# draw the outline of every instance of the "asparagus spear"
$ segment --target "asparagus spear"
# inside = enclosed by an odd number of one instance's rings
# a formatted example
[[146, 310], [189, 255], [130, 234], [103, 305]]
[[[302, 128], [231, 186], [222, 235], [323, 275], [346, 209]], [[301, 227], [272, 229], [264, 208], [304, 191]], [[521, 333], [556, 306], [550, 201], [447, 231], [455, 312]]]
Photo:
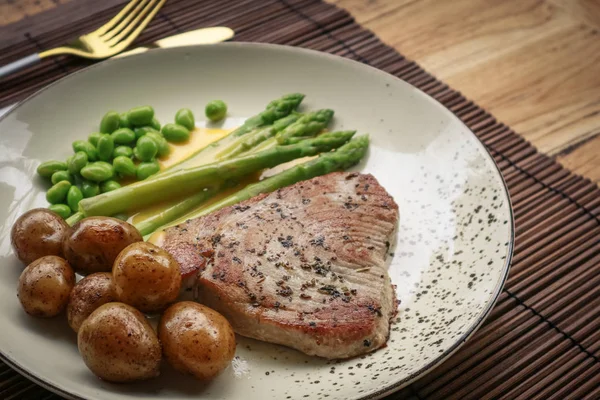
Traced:
[[277, 142], [280, 144], [287, 144], [287, 139], [294, 137], [307, 136], [314, 136], [326, 127], [331, 120], [334, 114], [333, 110], [328, 109], [324, 109], [305, 115], [293, 124], [280, 132], [276, 136]]
[[195, 209], [203, 203], [215, 195], [228, 184], [218, 185], [219, 184], [205, 188], [198, 193], [192, 195], [183, 200], [172, 205], [135, 225], [139, 232], [144, 236], [153, 232], [160, 227], [184, 215], [190, 211]]
[[332, 119], [334, 112], [329, 109], [324, 109], [309, 113], [300, 118], [294, 123], [277, 133], [274, 138], [271, 138], [254, 147], [253, 152], [256, 152], [271, 148], [279, 144], [293, 144], [291, 141], [299, 142], [298, 138], [302, 137], [304, 139], [312, 137], [316, 135], [324, 129]]
[[266, 168], [270, 168], [297, 158], [316, 155], [321, 152], [332, 150], [346, 143], [353, 135], [355, 131], [343, 131], [329, 133], [291, 145], [277, 146], [271, 149], [234, 159], [182, 170], [166, 174], [158, 174], [156, 178], [135, 183], [116, 190], [83, 200], [79, 204], [79, 209], [85, 216], [102, 215], [111, 215], [150, 205], [170, 198], [174, 198], [198, 191], [204, 188], [246, 175]]
[[[320, 110], [303, 116], [299, 114], [293, 114], [278, 120], [271, 125], [248, 134], [216, 155], [218, 159], [231, 159], [251, 149], [254, 153], [258, 144], [268, 139], [270, 141], [265, 149], [275, 147], [277, 143], [274, 136], [280, 132], [285, 132], [291, 145], [301, 142], [294, 135], [300, 134], [305, 135], [316, 135], [331, 119], [334, 111], [328, 110]], [[180, 202], [171, 205], [162, 211], [148, 218], [136, 225], [139, 231], [144, 235], [151, 233], [158, 228], [188, 213], [219, 192], [220, 187], [211, 187], [190, 196]], [[311, 137], [303, 136], [302, 141]], [[291, 144], [291, 139], [295, 140]]]
[[246, 120], [244, 124], [232, 133], [236, 136], [241, 136], [253, 130], [258, 127], [271, 124], [280, 119], [288, 115], [295, 110], [303, 99], [305, 95], [296, 93], [286, 95], [279, 99], [273, 101], [269, 103], [264, 111], [257, 115]]
[[317, 158], [295, 166], [288, 169], [254, 184], [249, 185], [237, 192], [219, 201], [197, 211], [186, 215], [182, 218], [167, 225], [165, 228], [183, 223], [189, 220], [203, 216], [222, 208], [232, 205], [251, 198], [262, 193], [268, 193], [303, 180], [310, 179], [314, 177], [349, 168], [357, 164], [365, 155], [369, 144], [369, 140], [368, 136], [361, 136], [352, 140], [340, 147], [334, 152], [323, 153]]
[[[292, 114], [277, 120], [271, 125], [253, 131], [236, 140], [216, 155], [216, 159], [231, 159], [255, 147], [262, 142], [291, 127], [294, 132], [301, 132], [305, 135], [318, 133], [330, 120], [333, 115], [333, 111], [329, 110], [321, 110], [309, 114], [305, 117], [301, 114], [293, 112]], [[217, 194], [222, 189], [219, 185], [209, 188], [204, 188], [203, 191], [192, 195], [181, 201], [171, 205], [165, 209], [137, 224], [138, 230], [144, 235], [152, 232], [159, 227], [166, 224], [175, 219], [178, 218], [196, 208], [211, 197]], [[274, 146], [278, 143], [273, 139], [270, 144], [269, 148]], [[301, 123], [295, 124], [301, 117], [302, 119]], [[288, 137], [294, 134], [289, 132]], [[299, 143], [296, 140], [293, 144]]]
[[275, 135], [279, 132], [295, 122], [303, 115], [296, 112], [276, 121], [271, 125], [258, 129], [246, 135], [239, 140], [235, 141], [221, 151], [215, 156], [219, 159], [230, 159], [254, 147], [265, 140]]
[[[273, 124], [276, 121], [289, 115], [296, 109], [303, 99], [305, 95], [298, 93], [293, 93], [272, 101], [267, 105], [264, 111], [254, 116], [247, 119], [244, 124], [230, 133], [226, 136], [212, 143], [189, 157], [189, 158], [166, 169], [161, 172], [171, 172], [185, 168], [204, 164], [214, 161], [214, 154], [216, 150], [236, 142], [238, 138], [247, 134], [261, 127]], [[155, 179], [156, 175], [149, 179]]]
[[251, 149], [255, 152], [270, 148], [274, 146], [278, 143], [275, 139], [270, 139], [276, 136], [282, 138], [280, 144], [293, 144], [286, 142], [286, 139], [298, 136], [309, 137], [314, 136], [327, 126], [333, 116], [334, 112], [329, 109], [325, 109], [298, 116], [294, 119], [290, 118], [291, 116], [278, 120], [271, 126], [255, 132], [234, 143], [223, 150], [217, 157], [222, 158], [230, 158]]
[[78, 222], [86, 216], [81, 212], [77, 212], [73, 214], [65, 220], [68, 225], [71, 226]]

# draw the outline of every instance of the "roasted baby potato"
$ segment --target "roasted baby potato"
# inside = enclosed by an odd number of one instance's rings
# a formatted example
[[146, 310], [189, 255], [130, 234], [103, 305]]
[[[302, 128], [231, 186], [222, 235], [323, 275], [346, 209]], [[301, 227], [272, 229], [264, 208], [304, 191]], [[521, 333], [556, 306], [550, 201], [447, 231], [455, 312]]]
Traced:
[[86, 318], [95, 310], [99, 307], [107, 303], [116, 301], [111, 273], [104, 272], [89, 275], [77, 283], [70, 294], [67, 309], [67, 316], [70, 327], [77, 333], [81, 325]]
[[229, 365], [235, 355], [236, 342], [233, 330], [229, 322], [219, 313], [203, 305], [194, 302], [186, 301], [177, 303], [169, 307], [162, 315], [158, 329], [159, 338], [163, 346], [163, 353], [168, 362], [179, 371], [191, 375], [200, 380], [209, 380], [216, 376]]
[[41, 208], [37, 208], [29, 211], [20, 216], [13, 225], [11, 232], [11, 243], [14, 251], [18, 259], [26, 265], [31, 263], [41, 257], [51, 255], [62, 257], [63, 253], [62, 246], [63, 240], [69, 231], [69, 227], [59, 215], [47, 209]]
[[132, 307], [122, 303], [112, 302], [103, 305], [96, 309], [82, 324], [78, 333], [78, 349], [85, 363], [92, 372], [102, 379], [112, 382], [128, 382], [148, 379], [158, 376], [161, 359], [161, 347], [154, 330], [142, 314]]
[[52, 317], [58, 315], [65, 307], [69, 299], [69, 295], [75, 284], [75, 275], [67, 261], [57, 256], [45, 256], [38, 259], [25, 268], [19, 279], [18, 288], [18, 297], [25, 311], [32, 316], [43, 317]]
[[113, 269], [113, 279], [115, 286], [115, 292], [119, 301], [131, 305], [144, 312], [154, 312], [163, 310], [178, 297], [181, 284], [181, 275], [179, 265], [168, 252], [148, 242], [137, 242], [128, 246], [120, 253], [115, 261]]
[[65, 257], [77, 272], [85, 273], [104, 272], [110, 272], [114, 262], [119, 252], [132, 243], [142, 241], [142, 237], [135, 227], [128, 223], [115, 218], [105, 217], [88, 217], [80, 221], [73, 226], [69, 235], [64, 241], [63, 248]]

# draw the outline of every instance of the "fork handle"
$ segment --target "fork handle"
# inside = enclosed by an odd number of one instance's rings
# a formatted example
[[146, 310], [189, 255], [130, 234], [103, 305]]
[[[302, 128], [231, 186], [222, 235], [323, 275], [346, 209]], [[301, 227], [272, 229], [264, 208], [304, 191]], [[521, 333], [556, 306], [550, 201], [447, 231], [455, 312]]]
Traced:
[[39, 54], [35, 53], [0, 67], [0, 78], [3, 78], [13, 73], [26, 67], [37, 63], [41, 61]]

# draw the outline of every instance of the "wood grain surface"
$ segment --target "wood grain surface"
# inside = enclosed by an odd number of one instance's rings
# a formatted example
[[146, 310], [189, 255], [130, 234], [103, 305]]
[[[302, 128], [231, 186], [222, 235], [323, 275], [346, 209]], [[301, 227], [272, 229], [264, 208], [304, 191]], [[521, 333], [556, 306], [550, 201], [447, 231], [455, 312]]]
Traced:
[[[456, 0], [450, 1], [428, 0], [327, 0], [348, 10], [359, 23], [373, 31], [384, 41], [489, 111], [500, 120], [513, 128], [542, 151], [552, 156], [575, 172], [600, 182], [600, 46], [600, 0]], [[93, 10], [104, 8], [123, 0], [22, 0], [18, 1], [0, 0], [0, 42], [8, 42], [22, 36], [24, 32], [37, 35], [43, 34], [46, 21], [81, 13], [83, 7]]]
[[573, 171], [600, 182], [600, 34], [600, 0], [456, 0], [450, 1], [428, 0], [328, 0], [346, 9], [364, 26], [372, 30], [384, 41], [489, 111], [500, 120], [509, 125], [544, 152], [553, 156]]

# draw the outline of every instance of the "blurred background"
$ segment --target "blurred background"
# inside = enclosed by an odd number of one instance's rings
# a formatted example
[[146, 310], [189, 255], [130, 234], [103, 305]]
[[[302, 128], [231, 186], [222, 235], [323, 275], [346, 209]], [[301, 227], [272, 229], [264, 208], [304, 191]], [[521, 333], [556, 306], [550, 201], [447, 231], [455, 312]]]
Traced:
[[[470, 98], [530, 141], [546, 154], [550, 155], [575, 172], [600, 183], [600, 34], [600, 0], [591, 0], [327, 0], [349, 11], [356, 20], [407, 57], [414, 60], [435, 76]], [[54, 28], [61, 20], [72, 21], [127, 2], [122, 0], [0, 0], [0, 49], [22, 41], [24, 36], [37, 37]], [[270, 0], [254, 0], [253, 6], [264, 4], [265, 12], [269, 12]], [[243, 0], [222, 1], [224, 9], [231, 3], [248, 3]], [[166, 17], [159, 13], [158, 20]]]

